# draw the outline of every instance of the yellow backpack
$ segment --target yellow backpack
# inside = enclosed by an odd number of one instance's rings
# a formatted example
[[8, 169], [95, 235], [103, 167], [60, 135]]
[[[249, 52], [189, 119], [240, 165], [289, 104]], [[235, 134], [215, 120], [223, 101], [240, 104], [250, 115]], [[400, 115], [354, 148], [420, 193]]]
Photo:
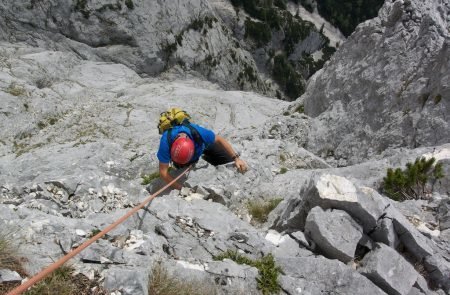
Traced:
[[159, 134], [161, 134], [165, 131], [176, 125], [181, 125], [185, 120], [189, 121], [191, 118], [189, 114], [188, 114], [183, 110], [179, 108], [172, 108], [167, 111], [162, 113], [161, 114], [159, 119], [158, 128]]

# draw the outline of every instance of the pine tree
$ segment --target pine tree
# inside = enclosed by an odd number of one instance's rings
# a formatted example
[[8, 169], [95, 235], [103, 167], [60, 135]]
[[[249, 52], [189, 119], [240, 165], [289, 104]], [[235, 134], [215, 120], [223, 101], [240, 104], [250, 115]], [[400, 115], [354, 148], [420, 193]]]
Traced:
[[421, 158], [417, 158], [414, 163], [407, 163], [405, 171], [399, 168], [395, 169], [389, 168], [387, 171], [387, 175], [383, 179], [382, 189], [385, 194], [392, 199], [399, 201], [410, 199], [418, 199], [425, 198], [426, 194], [431, 193], [435, 182], [439, 179], [444, 177], [444, 175], [441, 163], [435, 164], [435, 158], [426, 159], [425, 156]]

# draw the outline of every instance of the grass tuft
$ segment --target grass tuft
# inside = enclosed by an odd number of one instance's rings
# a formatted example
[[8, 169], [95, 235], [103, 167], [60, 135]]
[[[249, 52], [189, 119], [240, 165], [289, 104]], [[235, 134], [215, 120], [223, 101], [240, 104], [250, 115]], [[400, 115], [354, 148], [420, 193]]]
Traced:
[[304, 113], [304, 105], [299, 105], [295, 108], [294, 112], [303, 113]]
[[91, 232], [88, 237], [89, 238], [91, 238], [95, 236], [101, 232], [102, 231], [96, 228], [94, 230], [93, 228]]
[[[17, 247], [14, 246], [13, 241], [14, 240], [10, 233], [5, 232], [0, 230], [0, 269], [7, 269], [18, 272], [22, 277], [26, 277], [26, 273], [21, 264], [21, 259], [18, 254]], [[20, 282], [6, 282], [4, 283], [0, 283], [0, 294], [5, 294], [7, 293], [20, 284]]]
[[26, 94], [26, 91], [24, 87], [16, 84], [14, 82], [10, 84], [6, 90], [6, 92], [14, 96], [22, 96]]
[[155, 263], [152, 269], [152, 273], [150, 277], [149, 282], [148, 290], [149, 294], [166, 295], [211, 295], [218, 294], [218, 291], [215, 286], [205, 280], [196, 280], [188, 281], [179, 279], [170, 274], [165, 267], [162, 266], [161, 263]]
[[253, 260], [241, 254], [236, 251], [231, 250], [227, 250], [227, 251], [217, 256], [214, 256], [213, 259], [216, 260], [230, 259], [239, 264], [245, 264], [257, 268], [259, 272], [259, 276], [257, 279], [257, 285], [259, 289], [263, 295], [274, 294], [278, 294], [280, 290], [280, 287], [278, 283], [278, 276], [281, 272], [281, 268], [276, 265], [273, 256], [270, 254], [265, 256], [258, 260]]
[[101, 287], [94, 281], [89, 280], [87, 277], [81, 274], [73, 275], [74, 269], [70, 266], [63, 265], [41, 281], [25, 293], [25, 295], [69, 295], [106, 295], [111, 293]]
[[147, 175], [142, 175], [141, 178], [143, 179], [141, 183], [142, 185], [146, 185], [150, 184], [153, 180], [159, 178], [160, 176], [160, 175], [158, 171]]
[[248, 210], [249, 212], [252, 216], [252, 220], [254, 220], [259, 223], [263, 223], [267, 221], [268, 216], [271, 211], [278, 206], [278, 205], [282, 200], [281, 198], [277, 198], [267, 201], [250, 201], [247, 205]]
[[47, 294], [70, 295], [75, 294], [76, 286], [71, 280], [73, 269], [67, 266], [63, 266], [56, 270], [50, 275], [37, 284], [24, 294], [29, 295], [40, 295]]
[[11, 234], [0, 231], [0, 269], [9, 269], [17, 272], [22, 275], [26, 274], [23, 268], [22, 268], [20, 260], [17, 249], [13, 244], [13, 238]]
[[128, 8], [129, 9], [131, 10], [134, 9], [134, 4], [132, 0], [125, 0], [125, 4]]

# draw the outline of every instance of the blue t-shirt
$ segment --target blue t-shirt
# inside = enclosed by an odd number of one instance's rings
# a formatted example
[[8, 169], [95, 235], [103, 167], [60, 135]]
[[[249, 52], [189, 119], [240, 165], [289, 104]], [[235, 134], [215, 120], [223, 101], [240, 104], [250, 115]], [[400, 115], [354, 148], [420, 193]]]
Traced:
[[[200, 145], [194, 141], [195, 151], [191, 162], [196, 162], [200, 157], [205, 149], [211, 144], [215, 142], [215, 136], [214, 132], [208, 129], [202, 127], [198, 125], [190, 123], [192, 127], [196, 129], [199, 133], [203, 140]], [[171, 159], [170, 150], [169, 144], [167, 139], [168, 131], [165, 131], [162, 135], [160, 142], [159, 149], [157, 153], [157, 157], [160, 162], [166, 164], [170, 163]], [[187, 134], [190, 139], [194, 140], [190, 130], [187, 126], [177, 125], [172, 128], [171, 135], [171, 140], [172, 144], [177, 135], [182, 132]]]

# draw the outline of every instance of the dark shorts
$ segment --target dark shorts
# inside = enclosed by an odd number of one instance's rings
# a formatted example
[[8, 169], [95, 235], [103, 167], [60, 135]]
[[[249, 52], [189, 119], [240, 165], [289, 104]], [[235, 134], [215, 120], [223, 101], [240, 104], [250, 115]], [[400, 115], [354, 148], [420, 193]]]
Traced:
[[211, 144], [208, 148], [204, 150], [202, 158], [210, 164], [215, 166], [229, 163], [234, 161], [230, 155], [229, 157], [229, 155], [220, 143], [214, 142], [216, 143]]

